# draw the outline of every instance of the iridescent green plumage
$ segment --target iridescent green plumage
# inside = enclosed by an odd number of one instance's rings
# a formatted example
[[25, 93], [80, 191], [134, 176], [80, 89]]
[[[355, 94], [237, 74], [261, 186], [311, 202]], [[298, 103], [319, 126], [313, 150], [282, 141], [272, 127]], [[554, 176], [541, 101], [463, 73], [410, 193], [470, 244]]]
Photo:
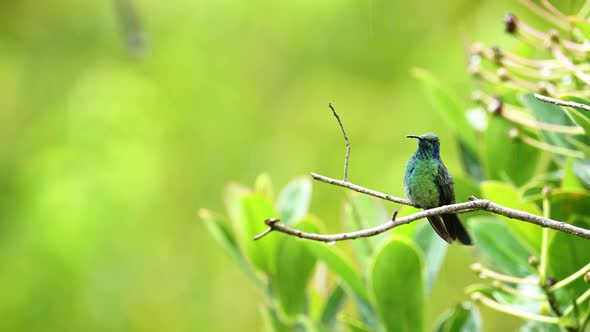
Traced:
[[[427, 209], [455, 203], [454, 182], [452, 177], [449, 173], [440, 157], [440, 143], [438, 138], [435, 134], [429, 133], [420, 136], [410, 135], [407, 137], [416, 138], [419, 140], [418, 148], [407, 164], [404, 180], [404, 187], [406, 195], [413, 204], [421, 208]], [[440, 237], [450, 243], [457, 239], [463, 244], [468, 245], [472, 244], [471, 238], [464, 227], [456, 214], [444, 214], [440, 216], [428, 217], [429, 222]]]

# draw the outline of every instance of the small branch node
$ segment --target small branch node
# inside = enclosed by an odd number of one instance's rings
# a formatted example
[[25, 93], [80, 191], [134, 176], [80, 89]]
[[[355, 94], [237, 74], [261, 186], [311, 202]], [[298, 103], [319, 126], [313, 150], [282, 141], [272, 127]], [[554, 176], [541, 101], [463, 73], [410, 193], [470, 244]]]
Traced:
[[391, 222], [395, 222], [396, 219], [399, 211], [398, 209], [395, 209], [392, 214], [391, 218]]
[[269, 228], [254, 237], [253, 240], [258, 240], [267, 235], [275, 229], [274, 225], [280, 221], [280, 219], [276, 218], [269, 218], [264, 220], [265, 224], [269, 226]]

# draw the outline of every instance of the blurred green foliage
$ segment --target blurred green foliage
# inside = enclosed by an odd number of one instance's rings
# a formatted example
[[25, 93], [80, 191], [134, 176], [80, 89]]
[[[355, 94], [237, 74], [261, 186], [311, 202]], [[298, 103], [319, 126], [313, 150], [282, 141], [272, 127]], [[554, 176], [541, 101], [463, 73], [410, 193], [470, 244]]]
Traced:
[[[446, 164], [455, 175], [461, 171], [457, 148], [409, 72], [414, 65], [426, 68], [467, 99], [469, 82], [464, 70], [461, 36], [505, 42], [500, 21], [509, 1], [315, 1], [281, 2], [262, 0], [243, 2], [219, 1], [134, 1], [140, 29], [145, 36], [144, 48], [128, 44], [128, 33], [113, 2], [51, 1], [0, 1], [0, 295], [0, 331], [259, 331], [262, 323], [257, 305], [263, 298], [213, 242], [203, 223], [196, 223], [199, 206], [222, 210], [221, 194], [228, 179], [249, 183], [264, 170], [279, 184], [312, 170], [328, 174], [340, 174], [344, 145], [326, 105], [331, 100], [345, 120], [353, 145], [350, 176], [354, 181], [395, 194], [401, 194], [404, 163], [415, 147], [402, 139], [405, 134], [435, 131], [441, 136]], [[454, 274], [459, 269], [465, 269], [470, 259], [466, 252], [452, 246], [432, 295], [425, 321], [431, 324], [440, 313], [463, 299], [462, 289], [472, 278]], [[325, 186], [316, 186], [311, 209], [325, 220], [327, 229], [336, 229], [342, 195]], [[511, 321], [503, 317], [495, 327], [510, 328]]]

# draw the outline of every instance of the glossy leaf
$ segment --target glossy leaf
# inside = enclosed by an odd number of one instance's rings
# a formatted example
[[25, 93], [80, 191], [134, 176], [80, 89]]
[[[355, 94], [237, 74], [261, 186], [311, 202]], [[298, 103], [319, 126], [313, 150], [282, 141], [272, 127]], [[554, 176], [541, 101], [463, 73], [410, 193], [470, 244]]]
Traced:
[[479, 155], [475, 153], [466, 146], [466, 144], [459, 140], [458, 144], [463, 168], [468, 176], [472, 179], [476, 181], [484, 181], [484, 171], [482, 167]]
[[530, 321], [525, 324], [519, 329], [519, 332], [562, 332], [562, 330], [558, 325], [542, 323], [534, 321]]
[[590, 188], [590, 160], [582, 159], [584, 160], [576, 159], [573, 163], [572, 168], [573, 166], [573, 171], [581, 182], [585, 185], [586, 188]]
[[[549, 244], [549, 259], [548, 263], [552, 273], [552, 276], [559, 280], [563, 279], [590, 263], [590, 241], [573, 235], [561, 232], [557, 232]], [[587, 283], [581, 279], [579, 279], [566, 287], [570, 294], [576, 297], [589, 288]], [[590, 218], [576, 218], [573, 224], [580, 227], [590, 229]]]
[[417, 228], [414, 240], [417, 245], [421, 249], [424, 260], [423, 278], [425, 283], [425, 292], [427, 296], [430, 294], [439, 271], [446, 254], [447, 248], [448, 247], [447, 243], [438, 236], [428, 223], [421, 223]]
[[358, 270], [337, 247], [314, 241], [305, 241], [304, 244], [309, 251], [319, 260], [325, 263], [329, 270], [333, 272], [342, 283], [345, 288], [354, 295], [366, 300], [368, 299], [368, 295], [361, 277], [357, 271]]
[[[383, 205], [373, 198], [362, 195], [352, 195], [344, 205], [344, 222], [346, 231], [356, 231], [379, 225], [385, 222], [388, 218], [387, 213]], [[375, 236], [356, 240], [351, 242], [355, 255], [359, 262], [362, 268], [367, 268], [369, 259], [375, 248], [387, 237], [386, 233]]]
[[338, 314], [342, 308], [344, 304], [347, 297], [345, 291], [338, 283], [330, 293], [328, 297], [325, 301], [325, 304], [322, 309], [319, 320], [322, 326], [327, 327], [332, 327], [336, 323]]
[[585, 39], [590, 39], [590, 23], [586, 22], [586, 21], [575, 16], [570, 16], [570, 20], [574, 25], [574, 26], [580, 30]]
[[348, 329], [348, 331], [353, 332], [371, 332], [372, 330], [368, 327], [364, 325], [364, 323], [356, 319], [345, 315], [340, 318], [340, 320]]
[[[303, 243], [305, 240], [294, 237], [284, 237], [278, 245], [278, 249], [276, 260], [275, 274], [273, 280], [273, 284], [276, 289], [276, 293], [284, 313], [289, 316], [294, 316], [298, 314], [305, 314], [307, 311], [307, 285], [313, 273], [316, 259], [306, 248]], [[318, 232], [317, 222], [310, 217], [308, 217], [293, 225], [298, 229], [309, 232]]]
[[267, 307], [265, 306], [261, 306], [260, 311], [261, 311], [261, 315], [263, 319], [263, 323], [265, 327], [265, 331], [272, 332], [290, 332], [294, 331], [292, 327], [284, 323], [280, 320], [279, 315], [276, 309]]
[[456, 202], [464, 202], [469, 200], [469, 197], [473, 196], [477, 197], [481, 197], [480, 187], [478, 183], [471, 179], [467, 178], [460, 174], [453, 175], [455, 186], [454, 185], [455, 192]]
[[[515, 126], [506, 120], [498, 116], [490, 116], [488, 128], [484, 136], [484, 162], [487, 179], [495, 180], [500, 180], [512, 182], [517, 186], [522, 185], [528, 181], [536, 171], [540, 153], [539, 150], [520, 141], [510, 138], [508, 133]], [[526, 160], [526, 162], [521, 161]]]
[[561, 190], [578, 190], [583, 189], [583, 187], [575, 173], [573, 169], [573, 164], [574, 160], [570, 156], [566, 161], [563, 167], [563, 177], [561, 183]]
[[242, 270], [251, 280], [255, 281], [257, 280], [254, 272], [247, 260], [241, 252], [237, 241], [234, 235], [227, 226], [227, 222], [222, 217], [217, 215], [206, 209], [201, 209], [199, 212], [199, 216], [204, 222], [209, 232], [218, 245], [239, 265]]
[[413, 77], [419, 80], [422, 84], [428, 97], [433, 105], [435, 110], [438, 111], [447, 126], [460, 140], [469, 151], [474, 155], [477, 150], [476, 144], [477, 140], [474, 130], [467, 119], [464, 109], [454, 97], [444, 90], [440, 82], [430, 73], [424, 69], [414, 68], [412, 72]]
[[[570, 126], [576, 126], [576, 124], [568, 114], [564, 110], [562, 107], [550, 103], [546, 103], [535, 98], [533, 94], [525, 94], [522, 98], [524, 103], [533, 113], [538, 121], [550, 124], [554, 124]], [[544, 141], [551, 145], [562, 147], [571, 148], [572, 146], [567, 140], [565, 134], [542, 130], [541, 131], [541, 136]]]
[[532, 253], [524, 246], [520, 243], [501, 220], [495, 216], [475, 217], [470, 219], [469, 227], [470, 231], [481, 254], [489, 264], [491, 264], [502, 272], [515, 276], [524, 277], [535, 273], [534, 269], [529, 265], [528, 260]]
[[[518, 192], [512, 187], [503, 183], [495, 181], [486, 181], [481, 184], [482, 197], [504, 206], [528, 212], [537, 215], [542, 215], [542, 211], [533, 202], [523, 202]], [[529, 247], [532, 253], [536, 253], [540, 252], [542, 230], [540, 226], [504, 217], [498, 217], [501, 218], [518, 240], [522, 242]]]
[[244, 196], [241, 203], [241, 214], [237, 218], [234, 223], [237, 233], [240, 238], [240, 242], [243, 247], [246, 254], [256, 268], [269, 274], [273, 274], [275, 266], [275, 261], [278, 239], [277, 234], [270, 234], [257, 241], [253, 241], [253, 237], [267, 229], [268, 227], [264, 222], [265, 219], [278, 215], [272, 204], [267, 197], [259, 193], [251, 193]]
[[422, 275], [422, 259], [419, 249], [407, 239], [394, 237], [376, 251], [369, 272], [371, 294], [381, 321], [384, 325], [386, 330], [391, 332], [420, 331], [424, 328], [424, 285]]
[[236, 183], [230, 183], [226, 185], [224, 193], [224, 201], [225, 207], [231, 222], [234, 226], [234, 229], [238, 229], [241, 225], [238, 224], [241, 222], [242, 214], [242, 201], [244, 196], [251, 192], [251, 190], [244, 186], [240, 184]]
[[551, 218], [557, 220], [568, 222], [572, 220], [573, 217], [577, 215], [582, 216], [590, 216], [590, 194], [584, 191], [554, 190], [553, 191], [550, 197], [551, 209]]
[[301, 178], [292, 181], [282, 190], [277, 199], [277, 205], [280, 219], [283, 224], [288, 225], [296, 221], [306, 215], [308, 211], [311, 199], [312, 187], [310, 178]]
[[[581, 138], [586, 143], [590, 143], [590, 112], [584, 111], [586, 110], [581, 110], [574, 108], [565, 107], [564, 110], [569, 114], [576, 124], [584, 129], [585, 135], [577, 136]], [[590, 105], [590, 102], [584, 99], [577, 97], [565, 97], [561, 98], [567, 101], [571, 101], [583, 104]]]
[[443, 314], [437, 323], [434, 332], [477, 332], [482, 330], [482, 325], [481, 316], [476, 306], [469, 302], [465, 302], [456, 306]]

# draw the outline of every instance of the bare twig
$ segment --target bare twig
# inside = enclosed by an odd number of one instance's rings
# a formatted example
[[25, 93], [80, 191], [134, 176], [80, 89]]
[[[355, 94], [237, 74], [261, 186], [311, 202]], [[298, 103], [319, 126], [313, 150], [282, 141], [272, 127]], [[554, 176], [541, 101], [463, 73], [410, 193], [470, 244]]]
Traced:
[[332, 105], [333, 104], [329, 103], [329, 107], [332, 111], [340, 127], [344, 137], [346, 144], [346, 151], [344, 167], [344, 172], [343, 181], [347, 182], [348, 168], [349, 159], [350, 155], [350, 143], [343, 125], [341, 120], [338, 114], [335, 109]]
[[579, 103], [557, 99], [546, 96], [539, 94], [534, 94], [535, 98], [536, 98], [544, 102], [551, 103], [557, 105], [575, 108], [580, 109], [587, 111], [590, 111], [590, 105], [587, 105]]
[[311, 172], [312, 179], [322, 182], [350, 189], [357, 192], [367, 195], [376, 197], [385, 200], [405, 205], [412, 206], [412, 204], [409, 200], [397, 197], [359, 186], [350, 182], [335, 179], [331, 178]]
[[[487, 200], [475, 198], [471, 201], [443, 206], [418, 212], [411, 215], [400, 218], [394, 220], [390, 220], [379, 226], [352, 232], [331, 234], [321, 234], [304, 232], [284, 225], [277, 222], [276, 219], [268, 219], [264, 222], [270, 227], [263, 233], [254, 238], [259, 239], [274, 230], [283, 233], [311, 240], [326, 242], [331, 242], [354, 239], [373, 236], [385, 232], [398, 226], [431, 216], [449, 213], [463, 213], [478, 210], [488, 211], [494, 214], [501, 215], [509, 218], [516, 219], [567, 233], [585, 238], [590, 239], [590, 230], [585, 229], [563, 222], [539, 216], [526, 212], [505, 207]], [[393, 202], [413, 206], [408, 200], [397, 197], [362, 187], [352, 183], [334, 179], [312, 173], [313, 178], [319, 181], [353, 190], [368, 195], [376, 197]]]

